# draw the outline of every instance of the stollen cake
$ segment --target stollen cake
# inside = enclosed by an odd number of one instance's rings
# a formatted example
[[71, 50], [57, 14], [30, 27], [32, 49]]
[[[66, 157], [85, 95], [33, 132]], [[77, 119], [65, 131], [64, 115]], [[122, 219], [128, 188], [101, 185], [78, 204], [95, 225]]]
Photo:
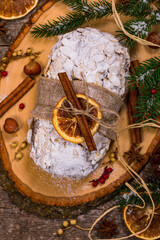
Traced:
[[[58, 79], [58, 73], [62, 72], [66, 72], [69, 78], [73, 82], [77, 80], [77, 79], [83, 83], [82, 72], [86, 82], [89, 84], [93, 84], [108, 90], [122, 99], [125, 93], [126, 83], [126, 78], [128, 75], [130, 58], [127, 49], [121, 45], [115, 37], [108, 33], [101, 32], [93, 28], [81, 28], [60, 36], [58, 42], [54, 45], [51, 53], [44, 73], [46, 78]], [[34, 117], [32, 125], [27, 136], [31, 149], [30, 156], [39, 167], [53, 175], [65, 176], [66, 177], [80, 179], [87, 176], [96, 169], [100, 161], [105, 155], [109, 148], [111, 139], [100, 131], [97, 131], [93, 137], [96, 144], [97, 150], [90, 152], [88, 150], [85, 142], [77, 144], [64, 140], [55, 130], [51, 120], [37, 117]]]

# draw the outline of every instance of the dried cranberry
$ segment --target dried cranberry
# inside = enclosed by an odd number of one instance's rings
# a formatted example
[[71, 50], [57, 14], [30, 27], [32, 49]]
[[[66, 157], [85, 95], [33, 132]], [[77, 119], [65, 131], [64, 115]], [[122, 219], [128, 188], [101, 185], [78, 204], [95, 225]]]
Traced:
[[112, 168], [108, 168], [107, 171], [109, 173], [110, 173], [114, 170]]
[[105, 178], [100, 178], [99, 182], [103, 184], [105, 183]]

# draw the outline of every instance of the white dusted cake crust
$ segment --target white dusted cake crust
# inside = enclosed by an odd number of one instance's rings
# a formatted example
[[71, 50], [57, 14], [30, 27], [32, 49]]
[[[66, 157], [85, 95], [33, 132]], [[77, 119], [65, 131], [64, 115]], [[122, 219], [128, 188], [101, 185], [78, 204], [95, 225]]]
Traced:
[[82, 80], [81, 72], [83, 72], [86, 81], [91, 83], [91, 82], [104, 87], [111, 91], [116, 93], [121, 96], [125, 93], [126, 78], [128, 74], [129, 61], [129, 57], [127, 49], [121, 45], [115, 37], [108, 33], [101, 32], [93, 28], [81, 28], [74, 31], [65, 34], [61, 36], [58, 42], [54, 45], [46, 71], [46, 76], [54, 78], [58, 78], [57, 74], [60, 72], [66, 72], [69, 78]]
[[[62, 35], [59, 40], [54, 46], [48, 63], [46, 68], [45, 77], [58, 78], [57, 74], [60, 72], [66, 72], [69, 78], [73, 80], [76, 79], [82, 80], [81, 72], [83, 72], [86, 81], [91, 83], [91, 82], [104, 87], [122, 97], [125, 92], [125, 85], [126, 81], [125, 77], [128, 75], [129, 61], [129, 56], [126, 48], [121, 45], [115, 37], [110, 34], [101, 32], [92, 28], [86, 28], [82, 29], [78, 29], [72, 32]], [[44, 170], [54, 175], [54, 174], [66, 177], [73, 177], [79, 179], [89, 175], [97, 167], [100, 160], [105, 156], [110, 144], [110, 139], [98, 132], [93, 136], [97, 147], [97, 151], [89, 152], [86, 146], [85, 142], [81, 144], [77, 144], [65, 141], [56, 131], [50, 120], [35, 119], [34, 130], [30, 129], [28, 133], [28, 140], [31, 145], [31, 151], [30, 156], [33, 158], [34, 162]]]
[[52, 174], [55, 174], [66, 177], [73, 177], [79, 179], [86, 176], [90, 173], [97, 167], [99, 162], [104, 156], [109, 147], [110, 140], [101, 134], [97, 132], [94, 136], [95, 144], [96, 142], [97, 151], [89, 152], [87, 147], [85, 143], [80, 144], [76, 144], [66, 141], [59, 135], [50, 121], [40, 119], [36, 119], [34, 124], [36, 132], [34, 134], [30, 128], [27, 138], [31, 145], [32, 143], [30, 156], [33, 158], [34, 162], [44, 170]]

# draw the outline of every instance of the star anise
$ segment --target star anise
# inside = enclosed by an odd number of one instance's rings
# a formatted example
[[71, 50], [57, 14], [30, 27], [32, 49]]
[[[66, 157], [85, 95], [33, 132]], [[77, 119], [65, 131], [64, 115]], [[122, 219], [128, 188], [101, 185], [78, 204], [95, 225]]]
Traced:
[[6, 32], [9, 30], [3, 26], [5, 25], [7, 21], [3, 21], [1, 22], [0, 23], [0, 35], [4, 38], [6, 38]]
[[132, 143], [131, 149], [127, 152], [124, 153], [124, 157], [125, 157], [129, 165], [130, 164], [135, 161], [140, 162], [144, 160], [144, 156], [140, 154], [141, 148], [142, 147], [136, 148], [137, 147], [133, 144]]
[[113, 236], [111, 235], [117, 234], [116, 229], [117, 229], [117, 225], [113, 223], [115, 222], [113, 220], [109, 221], [105, 218], [103, 222], [99, 224], [99, 228], [98, 231], [101, 235], [101, 237], [105, 237], [110, 238]]

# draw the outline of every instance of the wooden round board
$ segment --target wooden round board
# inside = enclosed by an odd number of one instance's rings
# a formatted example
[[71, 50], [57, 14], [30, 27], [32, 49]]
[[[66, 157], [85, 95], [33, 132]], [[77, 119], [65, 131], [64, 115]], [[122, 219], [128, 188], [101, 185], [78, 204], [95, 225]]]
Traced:
[[[104, 185], [99, 185], [94, 189], [89, 181], [99, 177], [103, 171], [105, 165], [101, 164], [94, 172], [84, 179], [80, 180], [69, 179], [51, 175], [45, 172], [38, 167], [29, 156], [30, 150], [29, 146], [23, 151], [24, 156], [20, 161], [15, 160], [15, 152], [18, 150], [10, 148], [10, 143], [15, 140], [20, 143], [26, 140], [28, 129], [28, 121], [31, 117], [31, 112], [34, 108], [36, 103], [36, 94], [39, 77], [36, 78], [37, 82], [33, 88], [18, 102], [4, 114], [0, 121], [0, 127], [1, 131], [0, 138], [0, 148], [4, 167], [8, 172], [10, 177], [20, 192], [31, 198], [34, 202], [43, 203], [48, 205], [67, 206], [73, 206], [89, 202], [101, 197], [114, 191], [116, 187], [127, 181], [132, 177], [129, 174], [119, 161], [114, 162], [113, 164], [109, 163], [107, 164], [112, 166], [113, 171], [109, 178]], [[9, 57], [13, 51], [22, 50], [24, 53], [29, 46], [35, 51], [40, 51], [41, 53], [38, 58], [39, 62], [44, 69], [47, 63], [49, 55], [53, 46], [58, 41], [57, 37], [47, 38], [40, 38], [36, 39], [31, 36], [29, 30], [35, 24], [44, 23], [68, 12], [68, 8], [60, 2], [54, 4], [54, 1], [50, 1], [46, 4], [31, 17], [30, 23], [25, 25], [20, 34], [11, 46], [7, 56]], [[23, 66], [28, 63], [29, 59], [27, 57], [19, 60], [10, 62], [7, 68], [8, 76], [0, 80], [0, 101], [11, 92], [23, 81], [26, 76], [23, 72]], [[160, 137], [160, 131], [156, 129], [151, 128], [143, 130], [143, 136], [142, 149], [141, 153], [145, 155], [144, 161], [138, 164], [134, 164], [133, 168], [138, 172], [148, 160], [149, 156], [159, 141]], [[87, 26], [94, 27], [102, 31], [105, 31], [115, 35], [115, 31], [118, 29], [112, 17], [111, 18], [103, 19], [90, 22]], [[131, 59], [138, 59], [142, 61], [151, 57], [158, 56], [160, 55], [160, 50], [153, 50], [143, 46], [138, 45], [131, 54]], [[12, 134], [8, 134], [4, 131], [3, 126], [4, 122], [7, 117], [11, 117], [16, 119], [21, 129], [16, 133]], [[129, 131], [125, 130], [120, 137], [120, 147], [122, 152], [129, 151], [131, 144]], [[125, 127], [128, 123], [127, 112], [124, 108], [121, 113], [120, 127]], [[107, 163], [109, 160], [109, 154], [115, 147], [114, 142], [102, 162]], [[26, 106], [24, 110], [20, 111], [18, 107], [22, 101]]]

